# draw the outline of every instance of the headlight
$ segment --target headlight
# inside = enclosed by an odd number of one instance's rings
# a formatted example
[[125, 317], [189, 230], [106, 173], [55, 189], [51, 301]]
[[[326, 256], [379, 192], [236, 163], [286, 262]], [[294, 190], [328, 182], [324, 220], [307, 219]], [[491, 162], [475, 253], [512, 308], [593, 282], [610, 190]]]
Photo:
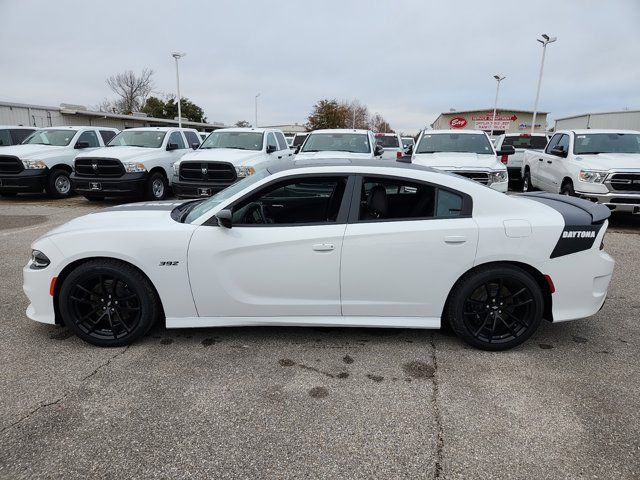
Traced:
[[237, 177], [244, 177], [252, 175], [255, 173], [255, 169], [252, 167], [247, 167], [242, 166], [238, 167], [235, 167], [237, 175]]
[[50, 261], [46, 255], [42, 252], [38, 250], [32, 250], [31, 259], [31, 264], [30, 269], [43, 269], [47, 267], [50, 263]]
[[508, 175], [506, 171], [495, 171], [490, 173], [489, 182], [489, 184], [496, 183], [500, 183], [508, 181]]
[[592, 183], [603, 183], [607, 176], [607, 172], [605, 171], [581, 170], [579, 173], [579, 180], [583, 182]]
[[144, 172], [147, 170], [146, 169], [143, 163], [124, 163], [123, 165], [127, 173], [133, 173]]
[[179, 173], [179, 164], [177, 163], [175, 163], [172, 165], [173, 169], [173, 173], [176, 175], [180, 174]]
[[42, 169], [47, 168], [45, 163], [43, 161], [39, 160], [22, 160], [23, 165], [25, 169]]

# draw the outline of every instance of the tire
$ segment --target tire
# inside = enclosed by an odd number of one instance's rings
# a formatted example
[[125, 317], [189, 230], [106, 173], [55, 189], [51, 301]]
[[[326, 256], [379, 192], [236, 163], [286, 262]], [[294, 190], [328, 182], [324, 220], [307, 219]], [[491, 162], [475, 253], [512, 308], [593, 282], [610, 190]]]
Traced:
[[0, 195], [1, 197], [5, 197], [9, 198], [10, 197], [12, 198], [17, 196], [17, 192], [1, 192]]
[[453, 288], [447, 306], [448, 321], [455, 332], [465, 343], [482, 350], [498, 351], [510, 349], [526, 341], [539, 327], [544, 309], [543, 295], [540, 286], [530, 274], [518, 267], [507, 265], [493, 265], [479, 268], [463, 276]]
[[85, 195], [85, 198], [89, 201], [94, 202], [99, 201], [103, 201], [105, 198], [105, 196], [99, 195]]
[[167, 197], [168, 184], [166, 178], [159, 172], [153, 172], [149, 177], [147, 181], [146, 189], [145, 194], [145, 199], [155, 201], [163, 200]]
[[525, 192], [529, 192], [535, 190], [535, 189], [531, 181], [531, 178], [529, 170], [525, 171], [524, 176], [522, 180], [522, 191]]
[[566, 182], [562, 187], [560, 193], [560, 194], [565, 195], [572, 196], [576, 196], [576, 194], [572, 183], [570, 182]]
[[161, 310], [160, 303], [152, 286], [146, 277], [134, 267], [121, 261], [108, 259], [99, 259], [86, 262], [74, 269], [64, 280], [57, 299], [59, 310], [65, 325], [84, 341], [100, 347], [117, 347], [133, 343], [148, 332], [160, 315]]
[[53, 169], [50, 173], [47, 182], [46, 191], [50, 197], [58, 199], [71, 197], [72, 192], [72, 185], [68, 174], [65, 170], [59, 169]]

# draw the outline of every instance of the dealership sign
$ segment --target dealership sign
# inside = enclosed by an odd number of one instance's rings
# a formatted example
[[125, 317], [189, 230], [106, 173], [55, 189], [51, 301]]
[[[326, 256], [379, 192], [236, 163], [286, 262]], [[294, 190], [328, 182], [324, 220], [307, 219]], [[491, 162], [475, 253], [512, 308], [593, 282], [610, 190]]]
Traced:
[[484, 130], [506, 130], [509, 128], [511, 121], [509, 120], [496, 120], [493, 124], [492, 128], [492, 120], [480, 120], [475, 122], [475, 129]]
[[449, 122], [450, 127], [453, 128], [464, 128], [467, 124], [468, 123], [466, 119], [462, 117], [453, 117]]

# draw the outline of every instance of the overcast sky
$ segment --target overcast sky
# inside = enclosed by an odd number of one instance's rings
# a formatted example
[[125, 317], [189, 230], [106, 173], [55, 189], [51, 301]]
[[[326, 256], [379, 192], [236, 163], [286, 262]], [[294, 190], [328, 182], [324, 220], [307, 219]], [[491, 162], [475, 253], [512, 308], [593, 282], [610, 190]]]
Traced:
[[243, 119], [253, 122], [255, 94], [259, 92], [259, 124], [304, 123], [314, 103], [320, 98], [357, 99], [385, 117], [397, 131], [413, 132], [433, 121], [441, 110], [493, 107], [496, 83], [492, 76], [498, 72], [508, 77], [502, 83], [498, 106], [532, 110], [542, 48], [536, 39], [542, 32], [559, 37], [548, 49], [539, 108], [556, 117], [585, 112], [640, 108], [640, 0], [536, 2], [459, 0], [440, 2], [420, 0], [372, 1], [174, 1], [63, 1], [0, 0], [0, 100], [55, 105], [62, 102], [93, 106], [113, 96], [104, 81], [107, 76], [126, 70], [154, 69], [155, 91], [166, 94], [175, 91], [175, 71], [171, 51], [187, 52], [181, 64], [181, 94], [203, 107], [209, 120], [231, 124]]

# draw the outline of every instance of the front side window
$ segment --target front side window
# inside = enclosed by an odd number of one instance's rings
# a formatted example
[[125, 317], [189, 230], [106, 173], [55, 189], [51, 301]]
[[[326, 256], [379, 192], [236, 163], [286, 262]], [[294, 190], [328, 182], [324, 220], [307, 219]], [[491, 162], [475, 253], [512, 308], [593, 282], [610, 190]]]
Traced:
[[210, 133], [200, 148], [203, 149], [211, 149], [224, 148], [244, 150], [262, 150], [263, 142], [263, 134], [258, 132], [223, 132], [218, 131]]
[[331, 176], [329, 177], [300, 177], [276, 183], [268, 186], [233, 207], [233, 222], [234, 226], [282, 224], [280, 225], [315, 224], [336, 223], [347, 183], [347, 176]]
[[90, 130], [87, 130], [80, 135], [77, 142], [83, 142], [88, 144], [88, 147], [92, 148], [99, 147], [100, 145], [97, 136], [95, 132]]
[[169, 137], [168, 144], [176, 144], [178, 147], [178, 149], [182, 149], [186, 148], [185, 145], [184, 141], [181, 134], [178, 132], [172, 132]]
[[371, 148], [369, 139], [367, 134], [341, 133], [317, 133], [309, 135], [301, 151], [306, 152], [331, 151], [337, 151], [353, 153], [371, 153]]
[[76, 134], [77, 130], [64, 129], [59, 130], [40, 130], [31, 134], [23, 143], [28, 144], [33, 144], [53, 146], [68, 146]]
[[555, 134], [551, 139], [547, 145], [547, 146], [544, 152], [550, 154], [552, 149], [557, 145], [561, 137], [561, 134]]
[[561, 135], [557, 145], [558, 148], [562, 148], [564, 152], [568, 152], [569, 150], [569, 136], [567, 135]]
[[415, 153], [420, 154], [426, 154], [444, 152], [475, 153], [478, 154], [493, 154], [493, 150], [490, 142], [486, 135], [482, 134], [441, 133], [435, 134], [424, 133], [421, 138]]
[[640, 134], [614, 133], [600, 133], [598, 134], [581, 134], [575, 136], [574, 153], [579, 154], [618, 153], [640, 153]]
[[160, 148], [166, 135], [166, 132], [151, 130], [126, 130], [116, 135], [109, 143], [109, 146], [133, 146], [147, 148]]
[[427, 219], [432, 218], [447, 218], [461, 216], [463, 209], [463, 196], [446, 189], [423, 183], [409, 181], [398, 178], [383, 178], [374, 177], [363, 179], [358, 221]]
[[268, 148], [271, 147], [275, 149], [276, 150], [278, 150], [278, 146], [276, 142], [276, 139], [273, 133], [269, 132], [267, 138], [267, 146]]

